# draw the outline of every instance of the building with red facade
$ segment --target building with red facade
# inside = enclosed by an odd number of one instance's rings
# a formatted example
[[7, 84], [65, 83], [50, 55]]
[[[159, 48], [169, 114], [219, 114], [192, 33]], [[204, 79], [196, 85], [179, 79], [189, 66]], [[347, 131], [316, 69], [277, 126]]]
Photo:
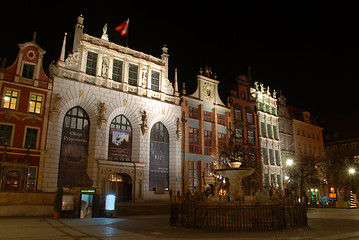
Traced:
[[255, 173], [248, 177], [247, 184], [247, 189], [254, 191], [262, 186], [260, 183], [261, 181], [261, 168], [258, 147], [258, 131], [257, 116], [255, 110], [256, 99], [250, 94], [250, 88], [251, 84], [250, 79], [243, 75], [236, 77], [236, 87], [230, 91], [231, 113], [231, 120], [233, 123], [236, 135], [236, 140], [239, 145], [242, 146], [242, 166], [245, 166], [255, 168]]
[[0, 93], [1, 97], [0, 102], [0, 192], [34, 192], [42, 189], [42, 183], [46, 135], [48, 123], [50, 99], [51, 99], [52, 83], [43, 71], [43, 56], [46, 52], [34, 41], [18, 45], [19, 51], [15, 62], [9, 66], [5, 68], [5, 61], [0, 69]]
[[218, 93], [218, 81], [215, 76], [211, 75], [208, 67], [204, 71], [200, 70], [200, 74], [197, 77], [197, 89], [193, 94], [183, 95], [181, 104], [182, 108], [182, 122], [183, 126], [182, 135], [182, 185], [184, 192], [188, 191], [192, 192], [199, 191], [204, 191], [209, 185], [214, 184], [212, 175], [213, 169], [213, 162], [218, 161], [223, 150], [223, 146], [227, 144], [230, 134], [229, 129], [231, 120], [230, 115], [230, 109], [222, 101]]

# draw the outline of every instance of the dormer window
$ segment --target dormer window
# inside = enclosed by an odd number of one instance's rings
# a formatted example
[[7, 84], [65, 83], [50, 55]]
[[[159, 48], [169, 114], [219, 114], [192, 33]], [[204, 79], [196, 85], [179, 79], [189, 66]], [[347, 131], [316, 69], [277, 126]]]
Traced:
[[23, 65], [22, 77], [30, 79], [33, 79], [34, 68], [35, 66], [36, 65], [25, 63]]

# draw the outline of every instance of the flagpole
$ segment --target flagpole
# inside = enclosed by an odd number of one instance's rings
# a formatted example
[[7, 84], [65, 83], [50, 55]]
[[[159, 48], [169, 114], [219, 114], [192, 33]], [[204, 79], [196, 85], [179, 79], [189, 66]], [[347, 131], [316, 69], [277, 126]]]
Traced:
[[128, 44], [129, 30], [129, 22], [130, 16], [128, 19], [128, 25], [126, 37], [126, 47], [128, 48], [129, 47]]

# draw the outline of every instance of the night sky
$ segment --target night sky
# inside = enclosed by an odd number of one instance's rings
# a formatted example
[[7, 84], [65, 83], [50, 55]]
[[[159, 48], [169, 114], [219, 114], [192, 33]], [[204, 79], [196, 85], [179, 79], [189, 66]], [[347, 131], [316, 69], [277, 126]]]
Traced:
[[236, 76], [247, 73], [249, 65], [252, 70], [252, 79], [283, 93], [287, 97], [288, 103], [312, 112], [318, 116], [358, 110], [359, 95], [357, 91], [358, 73], [358, 3], [352, 3], [347, 5], [343, 2], [321, 4], [310, 1], [294, 5], [293, 0], [274, 4], [257, 5], [251, 1], [233, 6], [221, 6], [193, 1], [189, 2], [181, 1], [175, 6], [169, 1], [159, 4], [143, 5], [139, 1], [135, 6], [122, 1], [118, 3], [101, 1], [56, 2], [56, 5], [49, 3], [34, 6], [30, 1], [12, 1], [3, 6], [1, 20], [0, 57], [7, 57], [7, 66], [14, 62], [17, 52], [17, 44], [31, 41], [33, 31], [37, 31], [37, 42], [46, 52], [44, 59], [44, 68], [47, 69], [50, 62], [59, 58], [64, 32], [68, 32], [67, 50], [71, 51], [75, 24], [80, 13], [84, 15], [84, 32], [101, 38], [103, 25], [108, 22], [109, 41], [124, 45], [126, 39], [113, 29], [130, 17], [129, 40], [129, 47], [155, 56], [160, 57], [164, 43], [169, 47], [171, 80], [173, 80], [174, 68], [178, 68], [178, 75], [181, 89], [182, 82], [186, 82], [187, 93], [194, 92], [196, 85], [196, 76], [200, 67], [211, 66], [218, 76], [221, 99], [225, 102]]

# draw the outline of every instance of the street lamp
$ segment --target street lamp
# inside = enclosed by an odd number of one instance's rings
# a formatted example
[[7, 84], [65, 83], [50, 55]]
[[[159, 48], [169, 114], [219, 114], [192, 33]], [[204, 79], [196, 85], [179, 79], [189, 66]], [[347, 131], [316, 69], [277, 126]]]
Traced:
[[349, 170], [349, 174], [354, 174], [355, 173], [355, 169], [354, 168], [350, 168]]
[[286, 162], [287, 167], [288, 166], [292, 166], [294, 162], [293, 161], [292, 159], [288, 159]]

